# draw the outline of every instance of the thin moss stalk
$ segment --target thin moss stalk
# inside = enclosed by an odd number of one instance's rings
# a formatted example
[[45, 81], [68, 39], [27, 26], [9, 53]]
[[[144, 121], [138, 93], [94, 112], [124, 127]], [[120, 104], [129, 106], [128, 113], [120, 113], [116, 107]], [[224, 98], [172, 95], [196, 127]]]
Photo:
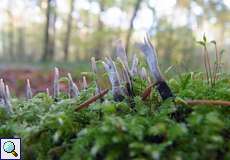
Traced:
[[207, 65], [209, 77], [210, 79], [210, 83], [212, 87], [213, 85], [213, 78], [211, 66], [209, 53], [206, 45], [204, 46], [204, 50], [206, 57]]
[[213, 77], [214, 75], [213, 79], [214, 83], [213, 81], [214, 85], [215, 85], [215, 84], [218, 79], [217, 73], [218, 74], [220, 70], [220, 62], [221, 64], [220, 59], [220, 55], [218, 51], [216, 41], [211, 41], [212, 44], [214, 44], [215, 50], [216, 62], [215, 60], [214, 66]]
[[118, 40], [116, 44], [116, 51], [117, 57], [119, 57], [123, 62], [125, 66], [129, 69], [128, 62], [128, 58], [124, 47], [121, 40]]

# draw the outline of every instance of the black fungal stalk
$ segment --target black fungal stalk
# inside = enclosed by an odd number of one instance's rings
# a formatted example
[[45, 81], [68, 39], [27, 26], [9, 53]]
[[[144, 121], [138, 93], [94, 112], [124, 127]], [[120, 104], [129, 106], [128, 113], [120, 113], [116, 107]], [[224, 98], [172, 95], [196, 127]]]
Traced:
[[173, 95], [170, 88], [169, 87], [161, 74], [158, 63], [156, 50], [155, 49], [151, 43], [149, 37], [147, 36], [148, 37], [144, 39], [144, 43], [139, 44], [140, 51], [141, 50], [144, 54], [146, 59], [152, 75], [155, 79], [157, 81], [156, 83], [156, 87], [163, 100], [167, 99], [168, 98], [173, 97]]

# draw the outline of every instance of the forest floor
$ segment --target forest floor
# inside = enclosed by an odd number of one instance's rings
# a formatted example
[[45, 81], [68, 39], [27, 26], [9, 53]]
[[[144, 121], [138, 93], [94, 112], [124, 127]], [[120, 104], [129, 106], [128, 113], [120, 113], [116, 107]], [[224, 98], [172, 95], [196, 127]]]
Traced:
[[[63, 76], [67, 74], [69, 72], [71, 73], [76, 83], [78, 83], [77, 80], [79, 81], [81, 76], [81, 71], [88, 71], [88, 67], [86, 62], [70, 63], [50, 63], [52, 62], [46, 63], [22, 63], [12, 62], [7, 63], [1, 62], [0, 67], [0, 78], [3, 78], [4, 80], [8, 85], [10, 89], [12, 94], [18, 96], [23, 96], [25, 92], [25, 85], [26, 79], [30, 79], [32, 89], [34, 94], [46, 90], [46, 88], [49, 88], [52, 93], [51, 85], [52, 87], [53, 72], [53, 68], [56, 66], [60, 68], [60, 75]], [[67, 88], [66, 89], [66, 84], [62, 83], [61, 84], [61, 90], [65, 91]]]

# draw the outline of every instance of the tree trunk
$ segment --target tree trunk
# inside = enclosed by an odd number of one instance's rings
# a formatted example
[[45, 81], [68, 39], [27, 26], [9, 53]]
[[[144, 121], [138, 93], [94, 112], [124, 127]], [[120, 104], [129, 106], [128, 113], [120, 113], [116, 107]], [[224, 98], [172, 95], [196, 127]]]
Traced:
[[48, 3], [47, 8], [46, 15], [46, 19], [45, 34], [44, 47], [44, 51], [42, 59], [44, 61], [46, 61], [48, 57], [48, 53], [49, 41], [49, 27], [50, 15], [49, 17], [50, 11], [50, 0], [48, 0], [47, 5]]
[[133, 13], [131, 18], [129, 27], [128, 32], [126, 39], [126, 46], [125, 44], [126, 53], [128, 54], [129, 49], [129, 45], [132, 34], [133, 28], [133, 23], [137, 15], [137, 13], [140, 7], [140, 5], [142, 1], [143, 0], [137, 0], [135, 5]]
[[5, 39], [6, 37], [5, 32], [3, 28], [1, 31], [1, 36], [2, 50], [2, 55], [5, 59], [5, 56], [7, 51], [6, 48], [7, 50], [6, 43]]
[[64, 60], [67, 61], [68, 61], [69, 55], [69, 45], [70, 39], [72, 28], [72, 16], [74, 9], [74, 4], [75, 0], [71, 0], [70, 9], [70, 11], [68, 17], [67, 24], [67, 28], [66, 35], [64, 43]]
[[57, 16], [56, 7], [56, 0], [52, 1], [54, 2], [53, 10], [53, 14], [50, 15], [52, 15], [51, 18], [52, 16], [51, 27], [50, 38], [51, 36], [50, 41], [50, 60], [53, 60], [54, 58], [55, 48], [56, 32], [56, 25], [55, 27], [56, 23]]
[[53, 60], [55, 48], [55, 34], [56, 30], [55, 26], [56, 22], [56, 0], [47, 0], [46, 20], [45, 33], [44, 48], [44, 52], [42, 58], [43, 61]]
[[25, 57], [25, 28], [23, 27], [19, 27], [18, 30], [18, 39], [17, 46], [18, 44], [17, 49], [17, 51], [20, 58], [20, 59], [24, 59]]
[[192, 29], [192, 10], [190, 2], [187, 7], [188, 7], [187, 12], [187, 26], [190, 28], [188, 29]]
[[8, 21], [8, 51], [9, 57], [10, 59], [14, 59], [14, 31], [13, 16], [11, 11], [12, 5], [12, 1], [10, 1], [12, 0], [8, 1], [8, 10], [7, 8], [8, 19], [9, 23]]
[[14, 58], [14, 34], [13, 27], [12, 23], [10, 23], [10, 27], [8, 33], [8, 42], [9, 40], [8, 44], [9, 42], [8, 47], [8, 52], [10, 57], [9, 58], [13, 60]]
[[104, 27], [103, 23], [100, 18], [101, 13], [104, 12], [105, 9], [104, 2], [105, 4], [104, 0], [100, 0], [99, 3], [100, 9], [100, 13], [98, 17], [98, 21], [97, 32], [99, 33], [99, 37], [97, 37], [97, 44], [95, 48], [95, 57], [96, 59], [100, 59], [101, 58], [101, 54], [103, 51], [103, 44], [101, 36], [101, 32], [103, 32]]

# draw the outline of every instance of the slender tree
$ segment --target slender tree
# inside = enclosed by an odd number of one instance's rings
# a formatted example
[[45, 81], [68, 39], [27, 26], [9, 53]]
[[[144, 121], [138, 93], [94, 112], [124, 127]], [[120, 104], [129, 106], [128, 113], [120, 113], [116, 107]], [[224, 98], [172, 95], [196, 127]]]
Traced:
[[192, 16], [192, 9], [191, 5], [192, 1], [190, 0], [177, 0], [176, 6], [180, 7], [180, 8], [188, 10], [187, 11], [187, 16], [186, 14], [187, 18], [187, 25], [190, 29], [192, 26], [192, 18], [191, 20]]
[[4, 57], [7, 51], [6, 48], [6, 43], [5, 36], [6, 38], [5, 34], [5, 30], [2, 28], [1, 32], [1, 36], [2, 50], [2, 56]]
[[69, 56], [69, 45], [71, 36], [72, 26], [72, 15], [74, 10], [74, 6], [75, 0], [71, 0], [70, 7], [70, 9], [67, 22], [67, 26], [66, 35], [64, 43], [64, 60], [67, 61]]
[[133, 24], [135, 19], [137, 15], [137, 13], [140, 7], [140, 5], [142, 1], [143, 0], [137, 0], [135, 6], [134, 5], [134, 9], [130, 22], [128, 32], [126, 39], [126, 46], [125, 44], [126, 53], [128, 54], [129, 49], [129, 45], [132, 34], [133, 28]]
[[18, 32], [17, 30], [18, 34], [17, 40], [18, 38], [17, 43], [17, 51], [20, 58], [23, 59], [25, 58], [25, 28], [23, 26], [21, 26], [17, 28]]
[[8, 16], [8, 50], [9, 58], [12, 59], [14, 58], [14, 26], [13, 22], [12, 7], [12, 1], [10, 0], [8, 2], [7, 14]]
[[99, 0], [100, 14], [99, 12], [98, 19], [97, 32], [99, 33], [99, 37], [97, 37], [97, 43], [96, 47], [94, 51], [95, 51], [95, 57], [96, 59], [100, 59], [101, 58], [101, 54], [103, 51], [103, 43], [101, 37], [102, 36], [100, 36], [104, 29], [104, 25], [101, 19], [100, 15], [101, 15], [100, 13], [104, 12], [105, 8], [105, 0]]
[[55, 26], [56, 22], [56, 0], [47, 0], [46, 20], [45, 33], [44, 48], [44, 52], [42, 58], [43, 61], [52, 60], [53, 60], [55, 49], [55, 36], [56, 30]]

